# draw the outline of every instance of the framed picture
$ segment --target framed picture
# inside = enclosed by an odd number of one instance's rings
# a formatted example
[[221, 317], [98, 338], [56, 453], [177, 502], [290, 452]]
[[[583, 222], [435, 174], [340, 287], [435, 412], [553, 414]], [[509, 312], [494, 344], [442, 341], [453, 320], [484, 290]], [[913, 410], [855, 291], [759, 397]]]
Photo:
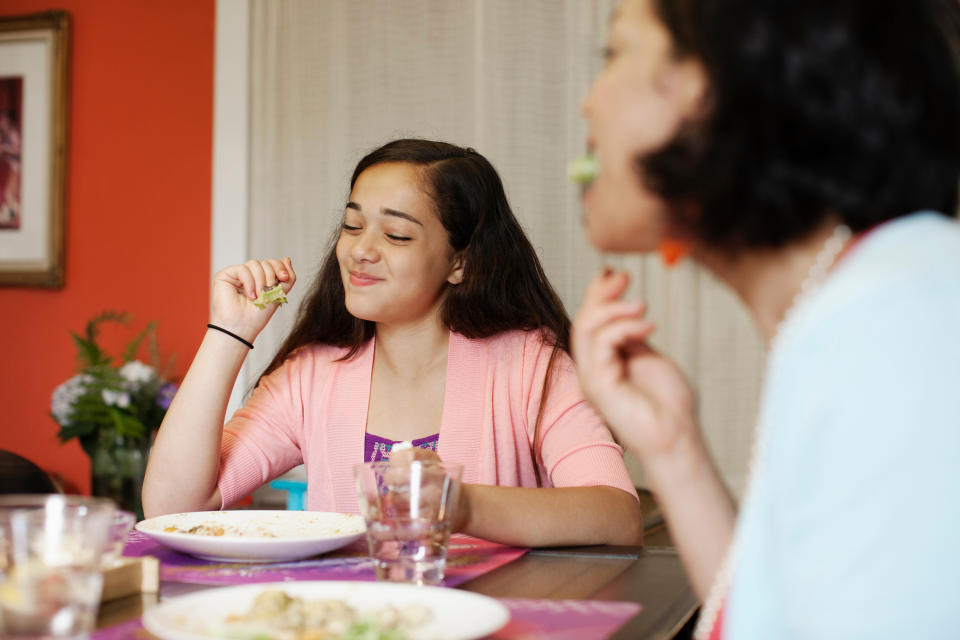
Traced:
[[60, 288], [64, 280], [64, 226], [69, 30], [69, 18], [64, 11], [53, 11], [37, 14], [0, 18], [0, 285], [18, 285]]

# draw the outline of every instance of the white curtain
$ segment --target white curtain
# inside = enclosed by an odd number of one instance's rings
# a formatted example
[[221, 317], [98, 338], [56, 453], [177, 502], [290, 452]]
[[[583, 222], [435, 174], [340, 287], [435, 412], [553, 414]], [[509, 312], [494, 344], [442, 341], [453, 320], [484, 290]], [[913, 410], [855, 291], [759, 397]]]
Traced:
[[[324, 1], [254, 0], [250, 16], [250, 86], [249, 247], [251, 257], [290, 256], [301, 280], [291, 296], [291, 307], [280, 310], [252, 352], [245, 385], [250, 385], [292, 325], [296, 307], [318, 267], [343, 212], [351, 169], [366, 151], [397, 137], [427, 137], [474, 147], [498, 168], [512, 205], [571, 315], [576, 311], [587, 282], [603, 263], [627, 269], [636, 275], [631, 295], [647, 298], [660, 329], [655, 343], [678, 360], [700, 392], [704, 428], [724, 475], [734, 492], [740, 494], [753, 422], [762, 357], [760, 344], [742, 309], [706, 275], [689, 264], [665, 272], [654, 258], [600, 256], [589, 247], [582, 229], [577, 189], [566, 179], [566, 164], [584, 151], [585, 129], [579, 105], [602, 61], [599, 55], [615, 0], [330, 0]], [[636, 481], [642, 484], [642, 470], [630, 463]]]

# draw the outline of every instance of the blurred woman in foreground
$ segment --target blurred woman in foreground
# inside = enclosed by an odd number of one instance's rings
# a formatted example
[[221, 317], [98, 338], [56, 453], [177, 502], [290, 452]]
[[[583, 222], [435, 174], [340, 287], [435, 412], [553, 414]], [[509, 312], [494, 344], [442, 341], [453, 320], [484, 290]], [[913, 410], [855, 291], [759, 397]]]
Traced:
[[[640, 456], [697, 592], [705, 599], [698, 636], [733, 638], [859, 638], [947, 637], [955, 634], [955, 580], [960, 571], [960, 511], [954, 505], [960, 490], [960, 229], [955, 220], [960, 159], [960, 79], [956, 54], [958, 5], [954, 0], [738, 0], [623, 0], [611, 23], [606, 63], [583, 106], [600, 171], [584, 195], [589, 239], [601, 250], [630, 252], [680, 246], [742, 298], [769, 344], [769, 360], [748, 484], [739, 516], [707, 451], [698, 426], [695, 397], [678, 368], [645, 342], [654, 330], [641, 305], [622, 300], [628, 276], [606, 272], [593, 280], [574, 325], [574, 352], [584, 390], [622, 442]], [[910, 549], [897, 549], [898, 523]]]

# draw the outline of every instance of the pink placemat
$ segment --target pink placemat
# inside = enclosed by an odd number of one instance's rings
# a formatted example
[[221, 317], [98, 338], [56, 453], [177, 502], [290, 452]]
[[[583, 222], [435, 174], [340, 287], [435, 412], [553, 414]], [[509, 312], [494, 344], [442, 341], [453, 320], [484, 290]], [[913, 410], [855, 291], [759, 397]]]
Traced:
[[[303, 580], [350, 580], [373, 581], [375, 577], [372, 565], [367, 555], [366, 541], [361, 541], [325, 555], [293, 562], [273, 563], [215, 563], [177, 552], [162, 545], [138, 531], [131, 531], [124, 549], [124, 556], [136, 557], [148, 555], [156, 557], [161, 561], [161, 580], [176, 582], [224, 586], [238, 584]], [[456, 586], [506, 564], [526, 553], [530, 549], [506, 546], [460, 534], [453, 534], [450, 539], [444, 586]]]
[[[492, 640], [602, 640], [608, 638], [618, 629], [641, 610], [640, 604], [629, 602], [527, 599], [500, 599], [510, 611], [511, 618], [507, 625], [488, 638]], [[153, 638], [142, 626], [138, 619], [96, 632], [92, 636], [92, 640], [118, 640], [130, 638]]]
[[488, 638], [500, 640], [597, 640], [608, 638], [642, 609], [641, 605], [633, 602], [607, 601], [527, 599], [498, 599], [510, 609], [511, 618], [508, 624]]

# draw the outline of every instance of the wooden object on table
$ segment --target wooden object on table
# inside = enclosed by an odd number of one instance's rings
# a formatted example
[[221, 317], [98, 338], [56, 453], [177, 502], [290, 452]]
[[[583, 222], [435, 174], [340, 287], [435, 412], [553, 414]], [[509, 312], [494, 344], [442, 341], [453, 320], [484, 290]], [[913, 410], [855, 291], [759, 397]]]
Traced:
[[155, 593], [159, 592], [160, 572], [160, 564], [157, 558], [149, 556], [135, 558], [121, 557], [102, 570], [104, 580], [101, 601], [104, 602], [139, 593]]

